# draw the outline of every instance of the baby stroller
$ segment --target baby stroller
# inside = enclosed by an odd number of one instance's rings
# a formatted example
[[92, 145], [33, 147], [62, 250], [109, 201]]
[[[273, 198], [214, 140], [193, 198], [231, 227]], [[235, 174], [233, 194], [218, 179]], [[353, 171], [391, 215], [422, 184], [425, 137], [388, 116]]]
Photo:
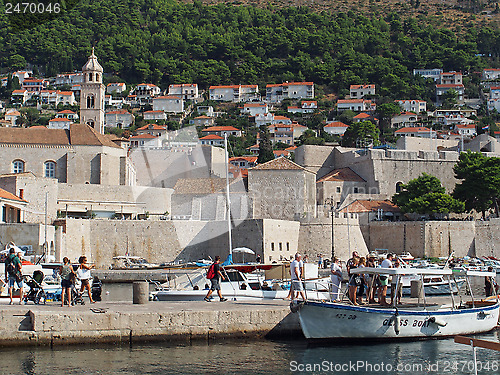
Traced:
[[43, 281], [44, 277], [43, 271], [38, 270], [33, 271], [33, 276], [29, 276], [28, 275], [29, 279], [26, 283], [30, 289], [24, 298], [25, 305], [29, 301], [33, 301], [36, 305], [41, 303], [45, 304], [46, 300], [46, 294], [41, 285]]
[[101, 301], [102, 287], [102, 283], [98, 277], [96, 276], [94, 276], [91, 289], [92, 299], [95, 301]]
[[81, 292], [79, 291], [80, 283], [74, 282], [71, 291], [71, 304], [74, 305], [79, 304], [83, 305], [86, 303], [85, 302], [83, 298], [83, 292]]

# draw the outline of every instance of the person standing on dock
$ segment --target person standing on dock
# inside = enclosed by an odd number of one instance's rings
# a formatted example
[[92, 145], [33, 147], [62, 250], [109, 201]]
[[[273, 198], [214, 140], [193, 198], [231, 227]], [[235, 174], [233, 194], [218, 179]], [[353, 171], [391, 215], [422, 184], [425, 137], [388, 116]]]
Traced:
[[339, 258], [338, 257], [334, 257], [332, 261], [331, 268], [331, 300], [334, 301], [339, 301], [340, 299], [339, 294], [341, 287], [342, 275], [342, 271]]
[[301, 261], [301, 254], [297, 253], [294, 260], [290, 265], [291, 281], [291, 285], [292, 291], [291, 298], [292, 302], [296, 298], [295, 293], [296, 292], [300, 293], [301, 297], [302, 297], [303, 301], [306, 301], [303, 284], [304, 277], [303, 273], [304, 273], [303, 265]]
[[77, 271], [77, 275], [80, 280], [81, 280], [81, 284], [80, 293], [82, 293], [86, 288], [87, 290], [90, 302], [91, 303], [95, 303], [92, 298], [90, 284], [91, 274], [90, 272], [91, 268], [95, 268], [95, 264], [91, 266], [87, 265], [87, 259], [84, 255], [79, 258], [79, 267]]
[[5, 262], [5, 279], [8, 284], [9, 290], [10, 304], [13, 304], [13, 290], [16, 283], [19, 289], [20, 297], [19, 304], [22, 304], [23, 300], [23, 293], [22, 270], [22, 264], [20, 259], [15, 253], [15, 248], [11, 247], [7, 258]]
[[[389, 275], [379, 275], [380, 284], [379, 293], [379, 304], [383, 306], [389, 306], [389, 305], [386, 300], [386, 297], [389, 280]], [[392, 261], [393, 257], [392, 254], [388, 254], [386, 259], [384, 259], [381, 263], [381, 268], [392, 268]]]
[[359, 255], [357, 251], [353, 251], [352, 256], [346, 263], [346, 267], [348, 275], [348, 278], [350, 278], [351, 274], [350, 275], [350, 270], [353, 266], [354, 262], [354, 259], [357, 258], [359, 259]]
[[60, 268], [60, 272], [59, 272], [61, 279], [61, 306], [64, 307], [66, 295], [68, 300], [68, 306], [71, 306], [71, 290], [75, 276], [76, 276], [74, 272], [73, 268], [70, 262], [69, 258], [65, 257], [63, 259], [63, 264]]
[[228, 300], [222, 296], [221, 292], [220, 283], [220, 279], [225, 280], [225, 279], [221, 272], [220, 267], [220, 256], [216, 256], [215, 261], [209, 268], [207, 272], [207, 277], [211, 282], [211, 287], [204, 299], [207, 302], [211, 302], [210, 298], [213, 292], [216, 290], [221, 302]]

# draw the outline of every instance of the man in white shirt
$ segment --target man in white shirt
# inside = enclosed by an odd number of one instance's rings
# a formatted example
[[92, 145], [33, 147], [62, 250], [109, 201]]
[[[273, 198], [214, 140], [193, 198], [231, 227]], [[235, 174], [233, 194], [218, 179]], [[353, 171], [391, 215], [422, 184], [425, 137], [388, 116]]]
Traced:
[[338, 257], [334, 257], [331, 266], [331, 286], [332, 284], [331, 291], [331, 299], [332, 301], [336, 301], [340, 300], [340, 293], [342, 277], [342, 271], [339, 258]]
[[[379, 295], [379, 304], [383, 306], [389, 306], [389, 305], [386, 301], [386, 297], [389, 279], [389, 275], [379, 275], [380, 284]], [[381, 268], [392, 268], [392, 261], [393, 257], [392, 254], [388, 254], [386, 258], [386, 259], [383, 260], [381, 264]]]
[[299, 292], [304, 302], [306, 299], [302, 282], [303, 282], [303, 277], [302, 272], [303, 268], [303, 264], [301, 260], [301, 255], [297, 253], [295, 256], [294, 262], [293, 260], [290, 265], [291, 281], [292, 294], [291, 296], [292, 302], [295, 298], [295, 291]]

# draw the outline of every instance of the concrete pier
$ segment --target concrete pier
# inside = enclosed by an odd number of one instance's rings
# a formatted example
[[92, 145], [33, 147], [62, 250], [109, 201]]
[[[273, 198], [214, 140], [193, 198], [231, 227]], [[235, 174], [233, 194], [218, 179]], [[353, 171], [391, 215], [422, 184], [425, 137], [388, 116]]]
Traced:
[[62, 307], [54, 302], [43, 305], [6, 305], [3, 299], [0, 304], [0, 346], [33, 345], [60, 345], [86, 343], [129, 343], [145, 341], [175, 341], [208, 340], [226, 338], [271, 337], [288, 337], [302, 335], [297, 314], [292, 314], [287, 301], [269, 300], [245, 302], [241, 301], [211, 302], [162, 302], [156, 301], [141, 305], [130, 302], [112, 302], [89, 304], [70, 307]]

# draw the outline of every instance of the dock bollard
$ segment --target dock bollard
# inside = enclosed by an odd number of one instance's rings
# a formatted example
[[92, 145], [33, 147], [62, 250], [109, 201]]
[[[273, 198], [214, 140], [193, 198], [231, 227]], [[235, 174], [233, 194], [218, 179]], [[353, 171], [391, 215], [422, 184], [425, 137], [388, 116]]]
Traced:
[[423, 298], [423, 294], [422, 281], [420, 280], [412, 280], [411, 283], [411, 297], [414, 298], [419, 298], [419, 299]]
[[145, 304], [148, 302], [149, 298], [149, 283], [146, 281], [136, 281], [138, 282], [133, 282], [133, 304]]

